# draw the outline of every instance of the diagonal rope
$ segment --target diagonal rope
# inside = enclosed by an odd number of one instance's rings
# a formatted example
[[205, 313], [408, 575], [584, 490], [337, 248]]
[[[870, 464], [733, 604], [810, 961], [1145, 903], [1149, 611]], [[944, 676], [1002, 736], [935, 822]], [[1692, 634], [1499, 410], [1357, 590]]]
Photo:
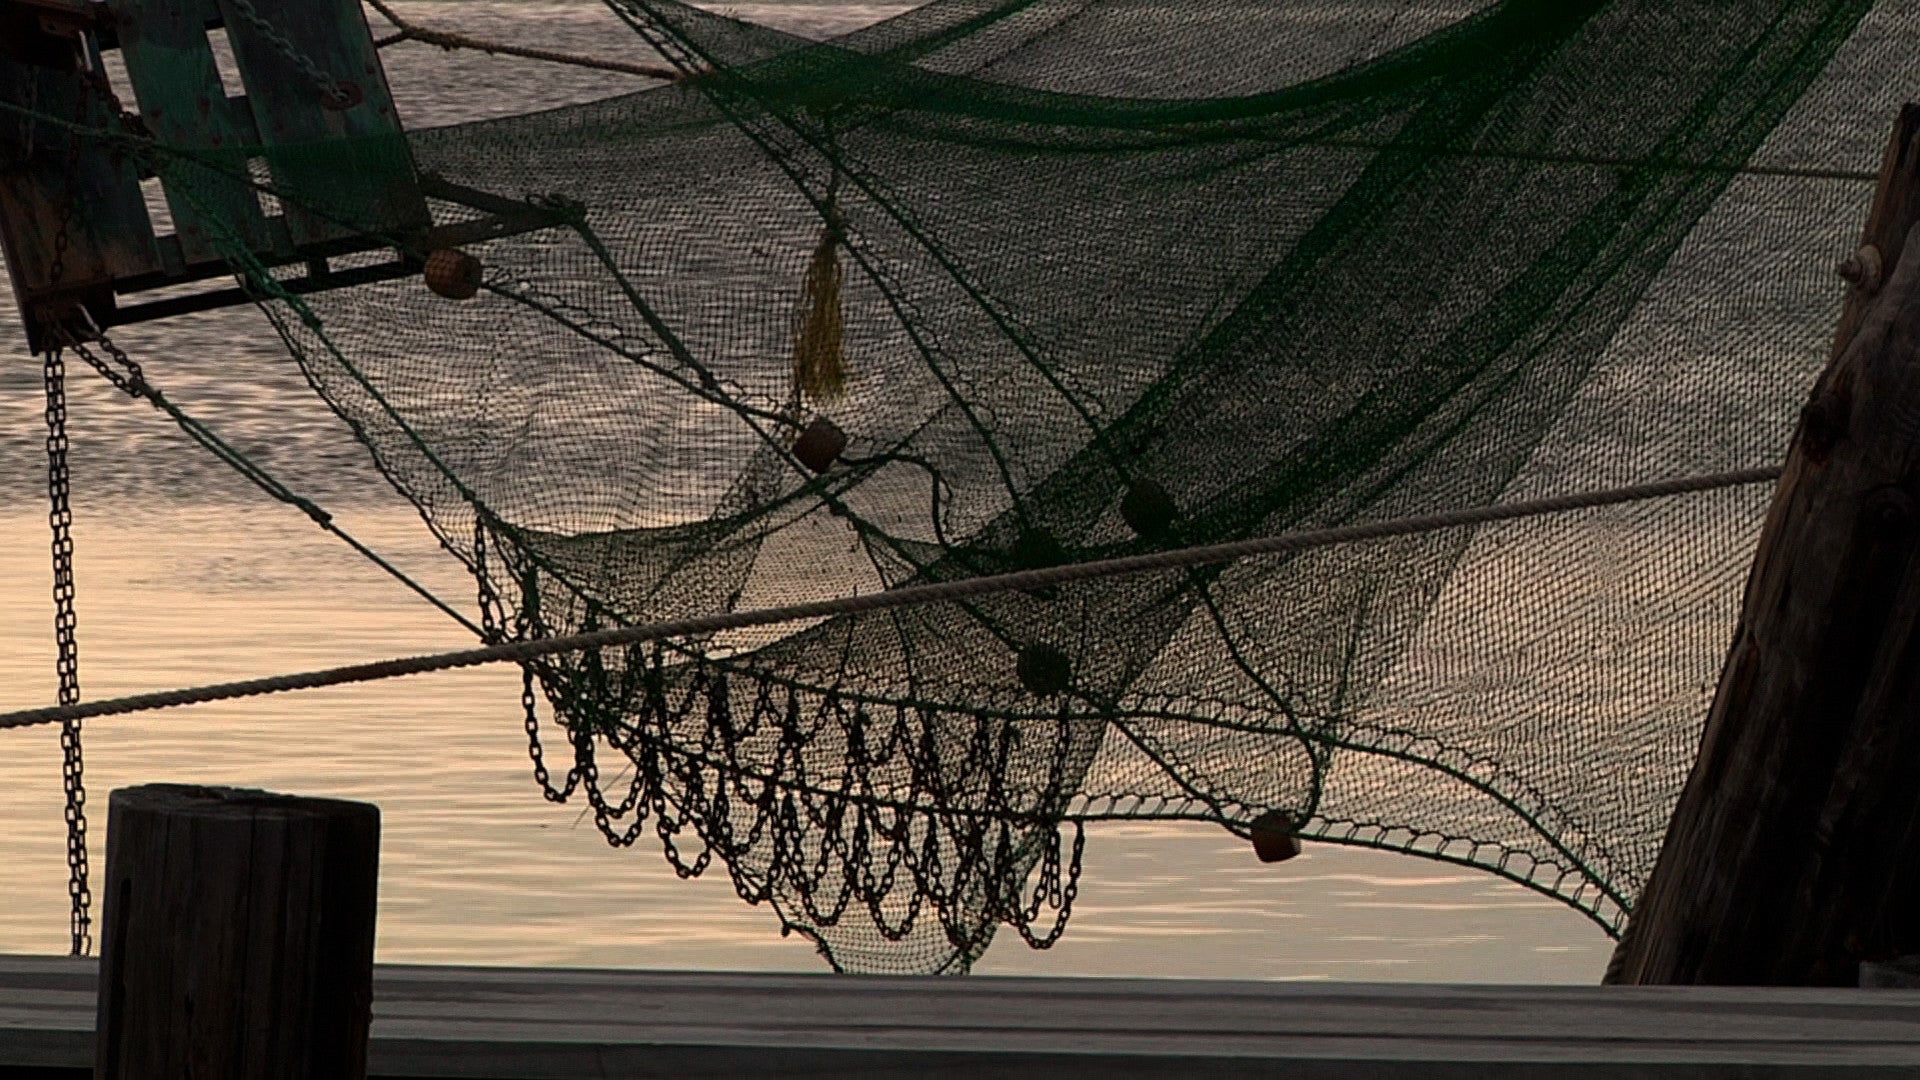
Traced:
[[397, 33], [381, 38], [375, 42], [377, 49], [408, 41], [416, 41], [446, 50], [465, 49], [479, 51], [492, 55], [504, 55], [676, 82], [681, 78], [680, 70], [664, 65], [638, 64], [476, 38], [463, 34], [424, 27], [406, 20], [381, 0], [366, 1], [396, 28]]
[[264, 678], [129, 696], [73, 706], [51, 707], [0, 714], [0, 730], [386, 679], [506, 662], [525, 662], [552, 655], [843, 615], [895, 609], [1085, 580], [1227, 562], [1254, 556], [1288, 553], [1332, 545], [1389, 538], [1776, 481], [1782, 473], [1778, 466], [1693, 476], [1607, 490], [1276, 535], [1267, 537], [930, 584], [773, 608], [714, 614], [548, 639], [515, 642], [455, 652], [424, 655]]
[[63, 334], [64, 343], [108, 383], [135, 400], [144, 400], [169, 417], [182, 431], [213, 456], [269, 496], [304, 513], [311, 521], [481, 639], [487, 636], [483, 628], [411, 576], [337, 524], [332, 514], [309, 498], [299, 494], [196, 418], [192, 417], [148, 380], [143, 369], [98, 328], [93, 326], [94, 339], [113, 357], [119, 369], [98, 358], [78, 336]]

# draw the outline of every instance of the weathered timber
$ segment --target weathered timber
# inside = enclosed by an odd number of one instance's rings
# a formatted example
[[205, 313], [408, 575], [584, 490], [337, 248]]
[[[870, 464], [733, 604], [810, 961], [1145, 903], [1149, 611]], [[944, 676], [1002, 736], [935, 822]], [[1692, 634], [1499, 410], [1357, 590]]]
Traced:
[[[49, 321], [78, 302], [98, 311], [110, 310], [114, 281], [152, 269], [160, 261], [134, 160], [101, 140], [79, 138], [54, 122], [13, 112], [0, 120], [0, 243], [29, 338], [36, 348], [50, 344]], [[107, 102], [73, 66], [81, 55], [99, 62], [91, 38], [44, 38], [35, 49], [68, 67], [51, 67], [0, 54], [0, 105], [29, 110], [85, 128], [110, 129], [118, 120]]]
[[[142, 120], [168, 153], [156, 159], [187, 264], [220, 260], [219, 233], [229, 234], [254, 251], [285, 256], [350, 235], [343, 222], [367, 232], [408, 235], [432, 224], [364, 14], [357, 0], [255, 0], [250, 19], [233, 0], [110, 0], [120, 47]], [[223, 86], [208, 27], [223, 27], [244, 86]], [[281, 198], [270, 216], [253, 185], [267, 181]]]
[[192, 1076], [232, 1080], [354, 1080], [365, 1077], [372, 988], [379, 812], [370, 804], [280, 796], [258, 791], [157, 785], [114, 791], [110, 802], [100, 983], [97, 1004], [95, 1077], [105, 1080], [175, 1080]]
[[1920, 990], [1920, 957], [1911, 956], [1889, 961], [1876, 961], [1863, 962], [1861, 966], [1860, 987], [1865, 988], [1888, 989], [1909, 989]]
[[1707, 721], [1698, 757], [1678, 804], [1656, 866], [1607, 974], [1609, 982], [1853, 986], [1861, 963], [1920, 952], [1920, 680], [1920, 322], [1920, 107], [1907, 105], [1897, 122], [1857, 261], [1845, 269], [1853, 284], [1831, 354], [1800, 420], [1747, 583], [1743, 611]]
[[[43, 352], [84, 327], [76, 306], [98, 327], [120, 325], [116, 297], [231, 274], [226, 258], [242, 247], [266, 265], [318, 264], [334, 256], [393, 247], [408, 256], [424, 257], [433, 220], [359, 0], [0, 0], [0, 102], [16, 112], [0, 118], [0, 239], [33, 349]], [[172, 231], [150, 213], [142, 179], [155, 181], [166, 200]], [[223, 82], [215, 38], [231, 47], [240, 85]], [[102, 55], [119, 50], [128, 84], [115, 88]]]
[[[860, 1077], [1132, 1080], [1213, 1077], [1333, 1080], [1890, 1080], [1920, 1075], [1920, 991], [1817, 988], [1474, 986], [975, 976], [964, 979], [381, 965], [375, 969], [371, 1076], [460, 1080], [568, 1080], [591, 1077]], [[94, 964], [68, 957], [0, 957], [0, 1078], [33, 1068], [35, 1080], [78, 1080], [92, 1060]]]

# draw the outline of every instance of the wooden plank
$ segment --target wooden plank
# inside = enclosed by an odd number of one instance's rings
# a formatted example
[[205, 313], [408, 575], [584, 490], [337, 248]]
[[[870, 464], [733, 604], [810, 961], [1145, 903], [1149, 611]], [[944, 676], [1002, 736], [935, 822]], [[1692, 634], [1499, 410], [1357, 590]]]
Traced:
[[272, 241], [259, 198], [245, 181], [259, 138], [248, 102], [229, 96], [223, 85], [208, 34], [221, 15], [211, 0], [108, 0], [118, 31], [118, 40], [141, 115], [158, 144], [186, 152], [184, 157], [162, 157], [157, 165], [185, 259], [189, 265], [221, 261], [216, 239], [226, 231], [252, 250], [270, 250]]
[[[235, 287], [214, 289], [121, 306], [115, 314], [114, 325], [127, 325], [253, 303], [253, 295], [245, 289]], [[324, 275], [280, 279], [279, 287], [294, 296], [416, 276], [421, 272], [418, 264], [412, 261], [396, 260], [376, 265], [329, 272]]]
[[[122, 51], [133, 87], [130, 101], [162, 150], [133, 160], [123, 146], [103, 148], [107, 158], [49, 171], [51, 126], [0, 123], [0, 228], [17, 255], [8, 261], [25, 312], [44, 300], [54, 235], [69, 201], [81, 212], [58, 298], [64, 310], [79, 293], [101, 328], [250, 301], [247, 293], [223, 287], [120, 309], [115, 298], [229, 274], [225, 253], [237, 242], [270, 268], [388, 247], [400, 252], [395, 264], [370, 273], [326, 274], [289, 283], [296, 292], [388, 279], [441, 247], [457, 247], [564, 224], [561, 214], [427, 177], [439, 196], [480, 209], [486, 215], [436, 229], [379, 61], [357, 0], [110, 0], [88, 46], [104, 41]], [[19, 11], [0, 0], [0, 97], [40, 107], [62, 103], [42, 82], [58, 81], [76, 112], [81, 99], [80, 78], [43, 62], [71, 54], [70, 39], [16, 33]], [[157, 168], [177, 231], [156, 237], [140, 190], [140, 167]], [[227, 33], [249, 92], [228, 94], [209, 33]], [[351, 102], [327, 100], [307, 65], [354, 76], [325, 83], [352, 84]], [[106, 127], [120, 123], [107, 93], [94, 90], [92, 122]], [[100, 13], [86, 0], [32, 0], [64, 13], [70, 7], [90, 20]], [[29, 317], [29, 338], [37, 349], [52, 344]]]
[[[1123, 1076], [1454, 1077], [1469, 1080], [1834, 1078], [1920, 1076], [1920, 991], [1693, 987], [1543, 987], [1301, 984], [1216, 981], [998, 978], [935, 979], [394, 966], [375, 969], [371, 1070], [373, 1076], [543, 1080], [592, 1076], [884, 1076], [1119, 1077]], [[63, 958], [0, 958], [0, 1066], [27, 1063], [85, 1068], [91, 1043], [74, 1037], [56, 1054], [47, 1047], [91, 1025], [92, 964]]]
[[[248, 90], [248, 98], [276, 187], [288, 197], [288, 227], [297, 246], [320, 242], [358, 231], [402, 235], [424, 231], [432, 223], [419, 189], [410, 147], [402, 131], [381, 62], [360, 0], [217, 0]], [[334, 97], [313, 76], [317, 70], [333, 83]]]
[[1835, 338], [1835, 359], [1818, 381], [1791, 446], [1748, 580], [1742, 613], [1708, 717], [1698, 757], [1675, 811], [1659, 858], [1614, 958], [1609, 982], [1854, 985], [1861, 963], [1920, 952], [1920, 792], [1910, 768], [1920, 757], [1920, 414], [1920, 192], [1920, 107], [1908, 105], [1897, 122], [1862, 245], [1874, 247], [1879, 268], [1858, 278]]
[[[159, 264], [134, 162], [121, 147], [52, 124], [7, 117], [0, 126], [0, 182], [0, 242], [4, 242], [9, 271], [22, 312], [31, 312], [52, 296], [83, 296], [107, 309], [111, 304], [111, 284], [116, 278], [153, 271]], [[48, 116], [68, 119], [83, 129], [114, 130], [119, 121], [105, 96], [92, 89], [78, 71], [23, 62], [0, 55], [0, 100]], [[46, 345], [38, 318], [28, 317], [29, 335], [36, 350]], [[65, 233], [67, 247], [56, 263], [60, 236]]]

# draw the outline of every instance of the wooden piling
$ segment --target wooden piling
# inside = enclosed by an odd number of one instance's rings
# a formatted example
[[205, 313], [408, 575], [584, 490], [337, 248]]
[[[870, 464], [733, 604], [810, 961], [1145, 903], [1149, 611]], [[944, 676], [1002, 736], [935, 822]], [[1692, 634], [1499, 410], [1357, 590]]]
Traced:
[[1855, 986], [1861, 963], [1920, 952], [1920, 549], [1920, 224], [1920, 106], [1907, 105], [1896, 126], [1858, 255], [1840, 268], [1851, 287], [1830, 358], [1801, 417], [1748, 580], [1741, 619], [1725, 663], [1694, 767], [1670, 824], [1661, 854], [1608, 972], [1608, 982]]
[[362, 1080], [366, 1075], [375, 919], [379, 813], [372, 805], [234, 789], [155, 785], [114, 791], [110, 803], [95, 1067], [96, 1080]]

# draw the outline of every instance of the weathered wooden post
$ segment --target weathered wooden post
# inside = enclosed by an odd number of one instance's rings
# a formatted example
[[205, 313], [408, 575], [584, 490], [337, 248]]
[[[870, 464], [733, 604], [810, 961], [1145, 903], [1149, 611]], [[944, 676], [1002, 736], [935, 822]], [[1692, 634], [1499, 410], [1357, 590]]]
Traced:
[[379, 810], [367, 804], [232, 789], [155, 785], [114, 791], [110, 803], [95, 1073], [97, 1080], [363, 1080], [366, 1074], [375, 921]]
[[1724, 666], [1696, 763], [1671, 822], [1659, 860], [1608, 972], [1609, 982], [1810, 985], [1854, 985], [1860, 963], [1920, 951], [1920, 502], [1920, 215], [1920, 106], [1907, 105], [1897, 123], [1858, 255], [1840, 268], [1852, 286], [1829, 362], [1803, 412], [1751, 571], [1739, 627]]

